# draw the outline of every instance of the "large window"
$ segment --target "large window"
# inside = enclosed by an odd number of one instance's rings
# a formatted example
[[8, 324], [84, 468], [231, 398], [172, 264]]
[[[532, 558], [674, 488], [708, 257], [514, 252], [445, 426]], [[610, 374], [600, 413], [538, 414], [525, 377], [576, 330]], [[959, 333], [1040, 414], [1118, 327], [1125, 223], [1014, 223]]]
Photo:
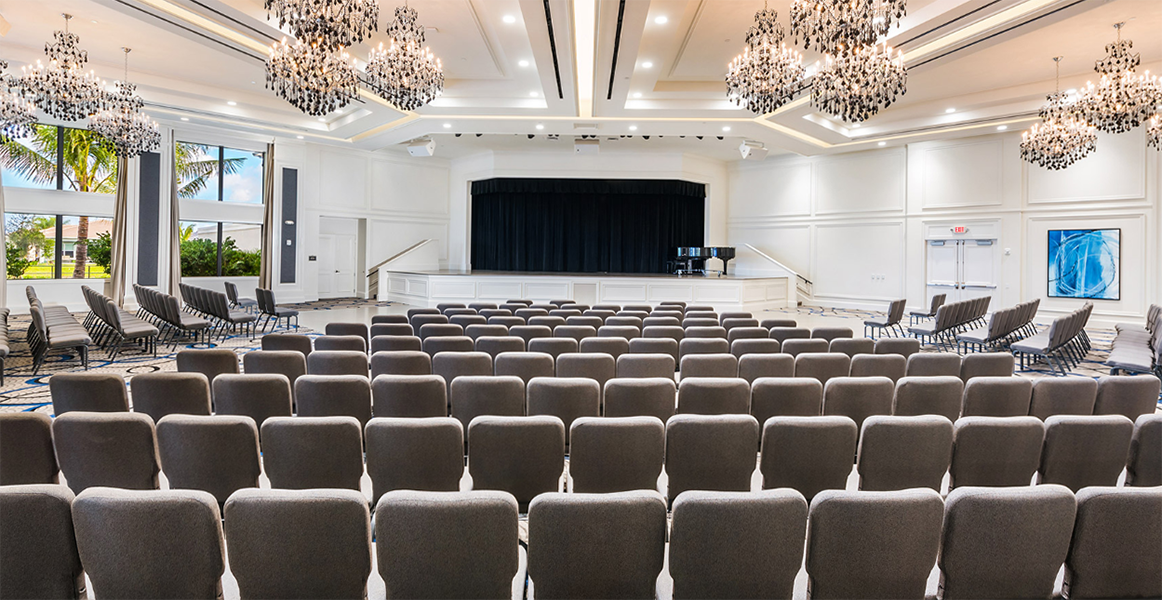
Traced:
[[75, 279], [106, 278], [111, 261], [110, 248], [111, 219], [83, 216], [5, 213], [4, 224], [7, 242], [7, 278], [12, 279]]
[[223, 222], [182, 221], [181, 226], [181, 263], [182, 275], [186, 277], [229, 276], [258, 276], [260, 271], [261, 225]]
[[176, 146], [175, 160], [177, 168], [179, 196], [183, 198], [251, 204], [263, 204], [263, 169], [264, 153], [235, 149], [227, 147], [178, 142]]
[[117, 173], [117, 160], [112, 147], [103, 137], [88, 130], [49, 125], [36, 124], [33, 135], [25, 139], [11, 140], [0, 145], [0, 166], [3, 170], [4, 186], [9, 187], [62, 190], [110, 194], [115, 193]]

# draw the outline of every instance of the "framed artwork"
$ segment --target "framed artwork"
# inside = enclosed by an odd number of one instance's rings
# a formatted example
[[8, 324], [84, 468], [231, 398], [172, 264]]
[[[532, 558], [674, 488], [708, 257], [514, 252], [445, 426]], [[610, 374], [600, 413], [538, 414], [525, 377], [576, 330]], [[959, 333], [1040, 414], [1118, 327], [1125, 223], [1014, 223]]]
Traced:
[[1070, 230], [1048, 230], [1048, 297], [1105, 300], [1120, 300], [1120, 229], [1070, 229]]

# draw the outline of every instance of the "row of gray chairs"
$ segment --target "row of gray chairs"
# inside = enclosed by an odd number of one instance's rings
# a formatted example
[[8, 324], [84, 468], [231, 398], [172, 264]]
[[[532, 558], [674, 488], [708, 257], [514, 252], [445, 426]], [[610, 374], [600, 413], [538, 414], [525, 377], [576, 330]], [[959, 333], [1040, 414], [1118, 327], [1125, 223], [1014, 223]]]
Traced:
[[982, 324], [992, 297], [986, 296], [947, 303], [938, 307], [932, 322], [914, 325], [909, 328], [909, 334], [925, 342], [937, 345], [943, 349], [956, 349], [956, 334], [970, 327]]
[[1106, 364], [1110, 369], [1111, 374], [1128, 373], [1151, 373], [1162, 378], [1162, 306], [1152, 303], [1147, 312], [1147, 319], [1145, 325], [1133, 323], [1119, 323], [1115, 325], [1116, 332]]
[[29, 302], [31, 319], [26, 338], [33, 361], [33, 374], [35, 375], [44, 362], [49, 352], [56, 350], [63, 350], [67, 352], [75, 352], [79, 357], [84, 368], [88, 370], [88, 346], [93, 343], [86, 329], [75, 318], [65, 306], [53, 304], [45, 305], [38, 297], [33, 286], [25, 286], [26, 296]]
[[1068, 315], [1055, 319], [1047, 329], [1011, 344], [1010, 349], [1020, 360], [1022, 370], [1026, 370], [1039, 360], [1043, 359], [1052, 370], [1063, 376], [1085, 359], [1092, 345], [1084, 328], [1093, 310], [1093, 302], [1087, 302], [1082, 307], [1073, 311]]
[[139, 309], [136, 316], [151, 323], [158, 327], [163, 340], [171, 343], [173, 348], [184, 338], [191, 336], [194, 342], [207, 341], [210, 324], [208, 320], [181, 309], [180, 301], [175, 297], [135, 283], [133, 288]]
[[994, 351], [1007, 350], [1011, 344], [1021, 338], [1036, 333], [1036, 327], [1033, 322], [1038, 310], [1040, 297], [1031, 301], [1020, 303], [1010, 308], [998, 310], [991, 314], [986, 325], [956, 334], [958, 352], [963, 353], [969, 351]]
[[160, 330], [155, 326], [121, 308], [109, 298], [86, 286], [81, 287], [82, 292], [90, 311], [86, 316], [82, 324], [89, 332], [95, 343], [105, 349], [110, 360], [115, 360], [125, 342], [140, 344], [143, 352], [149, 352], [156, 356], [156, 340]]

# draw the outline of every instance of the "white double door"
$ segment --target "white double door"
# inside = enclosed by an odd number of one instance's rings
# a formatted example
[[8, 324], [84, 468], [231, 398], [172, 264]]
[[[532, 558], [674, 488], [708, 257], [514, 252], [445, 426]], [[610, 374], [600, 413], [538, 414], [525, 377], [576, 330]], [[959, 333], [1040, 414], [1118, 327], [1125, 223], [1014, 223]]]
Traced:
[[348, 298], [356, 296], [356, 254], [357, 240], [355, 235], [339, 234], [322, 234], [319, 238], [318, 270], [319, 298]]
[[992, 295], [997, 291], [997, 248], [996, 240], [986, 239], [949, 239], [945, 240], [928, 240], [927, 245], [927, 289], [929, 298], [937, 294], [946, 294], [946, 302], [950, 302]]

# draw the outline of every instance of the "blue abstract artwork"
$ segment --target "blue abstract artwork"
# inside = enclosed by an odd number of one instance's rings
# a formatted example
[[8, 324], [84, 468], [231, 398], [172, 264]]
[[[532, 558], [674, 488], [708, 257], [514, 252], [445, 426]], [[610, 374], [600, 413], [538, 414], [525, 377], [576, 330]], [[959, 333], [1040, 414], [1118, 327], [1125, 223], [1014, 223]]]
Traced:
[[1081, 230], [1048, 230], [1048, 296], [1055, 297], [1113, 300], [1120, 300], [1120, 229]]

